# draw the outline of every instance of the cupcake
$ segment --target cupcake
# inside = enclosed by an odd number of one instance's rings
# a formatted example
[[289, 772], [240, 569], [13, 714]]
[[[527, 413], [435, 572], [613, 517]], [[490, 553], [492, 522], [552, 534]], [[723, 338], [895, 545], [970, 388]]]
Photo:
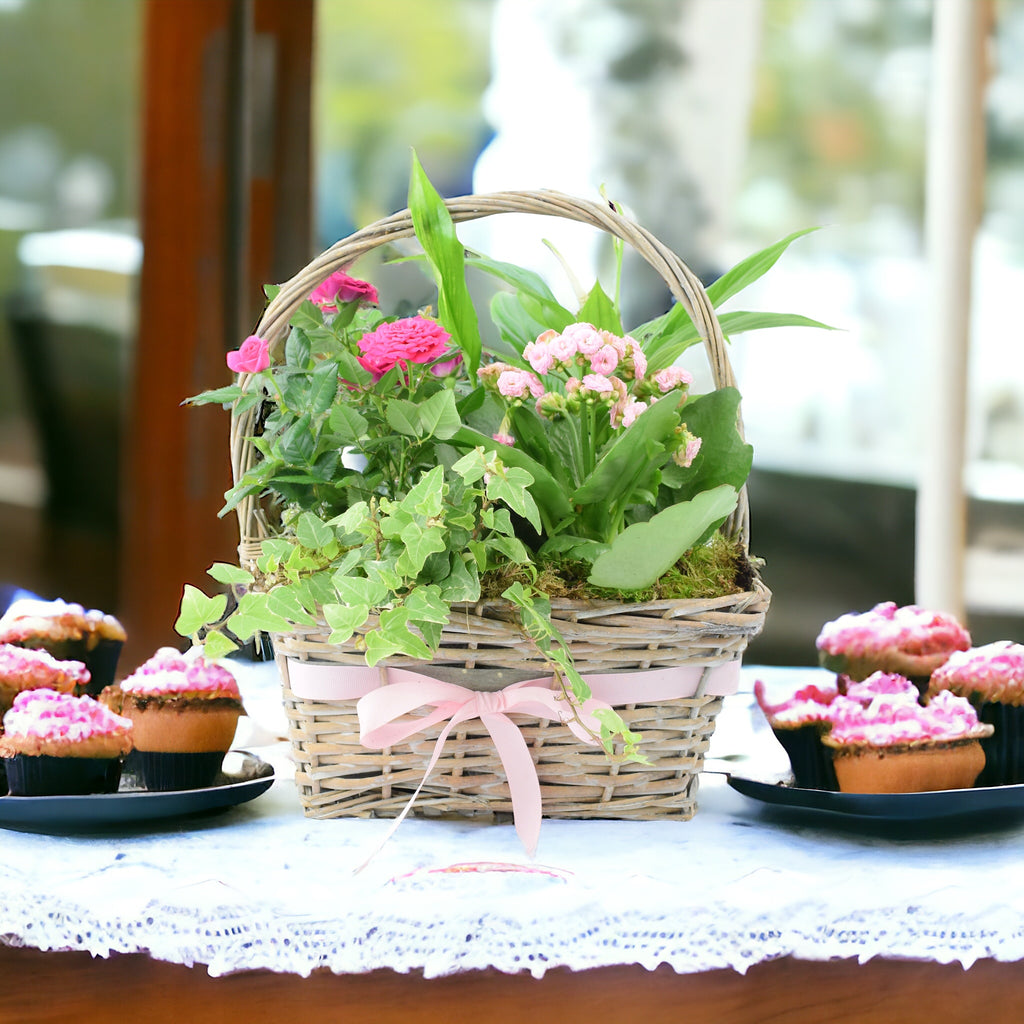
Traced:
[[840, 707], [833, 706], [831, 728], [821, 741], [833, 752], [833, 764], [840, 792], [884, 794], [972, 788], [985, 765], [985, 755], [980, 741], [992, 735], [993, 726], [980, 723], [974, 709], [967, 700], [947, 692], [936, 696], [925, 707], [893, 695], [878, 695], [867, 707], [847, 698]]
[[186, 659], [174, 648], [162, 648], [119, 685], [122, 714], [133, 722], [135, 751], [132, 756], [132, 766], [147, 789], [158, 790], [193, 789], [211, 785], [220, 769], [224, 754], [230, 749], [239, 716], [244, 712], [236, 679], [226, 668], [198, 657]]
[[799, 690], [788, 699], [776, 704], [769, 703], [766, 698], [764, 683], [758, 679], [755, 683], [755, 697], [774, 734], [787, 753], [793, 770], [795, 787], [802, 788], [835, 790], [837, 786], [832, 764], [831, 751], [822, 745], [821, 737], [829, 729], [829, 709], [839, 693], [835, 688], [821, 687], [812, 684]]
[[74, 795], [114, 792], [118, 786], [124, 757], [132, 747], [132, 724], [87, 696], [80, 697], [51, 690], [30, 690], [19, 693], [3, 719], [4, 732], [0, 739], [0, 757], [4, 762], [11, 795], [22, 796]]
[[90, 673], [83, 663], [75, 661], [59, 661], [44, 650], [25, 649], [9, 644], [0, 644], [0, 716], [11, 707], [17, 694], [25, 690], [48, 689], [75, 695], [84, 693], [90, 682]]
[[909, 679], [923, 692], [933, 671], [945, 662], [952, 653], [970, 647], [970, 636], [955, 618], [944, 613], [926, 610], [914, 605], [898, 607], [892, 602], [885, 602], [864, 613], [849, 613], [825, 624], [816, 641], [820, 665], [857, 683], [878, 671], [899, 674]]
[[91, 678], [87, 692], [94, 696], [114, 681], [117, 664], [126, 636], [124, 628], [115, 617], [97, 610], [85, 610], [81, 605], [68, 603], [61, 600], [49, 601], [22, 599], [14, 601], [0, 618], [0, 642], [30, 649], [43, 649], [59, 660], [73, 660], [83, 662], [89, 670]]
[[932, 674], [928, 689], [929, 696], [933, 699], [946, 690], [969, 700], [976, 709], [980, 720], [995, 727], [993, 735], [984, 742], [986, 765], [978, 784], [983, 786], [1012, 785], [1024, 782], [1024, 645], [1008, 641], [997, 642], [955, 653]]

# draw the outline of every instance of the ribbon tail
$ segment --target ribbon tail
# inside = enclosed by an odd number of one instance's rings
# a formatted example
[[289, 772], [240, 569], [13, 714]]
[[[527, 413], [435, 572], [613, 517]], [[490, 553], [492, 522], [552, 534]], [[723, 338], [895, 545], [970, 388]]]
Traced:
[[538, 844], [542, 818], [542, 805], [540, 783], [528, 746], [518, 726], [503, 714], [483, 714], [481, 719], [493, 740], [508, 781], [512, 805], [515, 828], [528, 854], [533, 858]]
[[383, 838], [360, 865], [353, 870], [353, 875], [357, 875], [368, 866], [390, 840], [394, 834], [411, 810], [439, 757], [450, 732], [464, 717], [455, 716], [446, 725], [436, 740], [432, 755], [421, 780], [399, 815], [394, 821]]

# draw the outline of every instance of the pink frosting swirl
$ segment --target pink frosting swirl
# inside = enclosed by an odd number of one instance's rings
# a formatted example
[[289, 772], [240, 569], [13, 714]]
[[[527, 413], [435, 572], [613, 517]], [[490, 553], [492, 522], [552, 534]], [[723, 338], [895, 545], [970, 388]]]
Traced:
[[767, 700], [763, 681], [757, 680], [754, 687], [755, 698], [772, 727], [790, 727], [824, 721], [828, 718], [829, 706], [838, 693], [834, 687], [821, 687], [815, 684], [811, 684], [800, 689], [786, 700], [776, 704], [770, 704]]
[[832, 724], [830, 739], [838, 744], [864, 744], [874, 746], [884, 746], [924, 740], [950, 740], [962, 738], [978, 728], [979, 724], [976, 712], [967, 700], [948, 692], [938, 695], [925, 707], [909, 702], [897, 694], [879, 694], [866, 707], [855, 701], [847, 699], [840, 705], [834, 701], [830, 716]]
[[216, 663], [208, 662], [200, 657], [193, 659], [186, 658], [173, 648], [167, 647], [161, 649], [120, 683], [122, 692], [142, 696], [163, 696], [194, 693], [215, 694], [228, 697], [241, 698], [237, 682], [231, 672]]
[[816, 641], [817, 648], [831, 654], [844, 654], [850, 657], [857, 657], [888, 648], [894, 648], [914, 654], [936, 653], [947, 650], [961, 650], [970, 646], [970, 635], [952, 615], [926, 610], [915, 605], [899, 607], [893, 602], [884, 602], [876, 605], [870, 612], [845, 614], [823, 626]]
[[917, 704], [919, 700], [919, 692], [916, 686], [904, 676], [894, 673], [879, 672], [874, 673], [861, 682], [847, 682], [845, 695], [865, 706], [869, 705], [876, 696], [886, 696], [896, 699], [906, 700], [913, 704]]
[[3, 717], [4, 733], [11, 736], [34, 737], [45, 740], [81, 741], [92, 737], [123, 734], [131, 730], [133, 724], [88, 696], [78, 697], [45, 689], [24, 691], [16, 696], [12, 706]]
[[58, 660], [44, 650], [22, 648], [16, 645], [0, 643], [0, 679], [9, 678], [28, 679], [43, 687], [55, 681], [62, 681], [84, 686], [91, 680], [91, 674], [82, 662]]
[[933, 672], [931, 686], [935, 690], [949, 688], [956, 690], [971, 690], [987, 695], [1024, 689], [1024, 645], [1007, 640], [953, 653], [945, 664]]

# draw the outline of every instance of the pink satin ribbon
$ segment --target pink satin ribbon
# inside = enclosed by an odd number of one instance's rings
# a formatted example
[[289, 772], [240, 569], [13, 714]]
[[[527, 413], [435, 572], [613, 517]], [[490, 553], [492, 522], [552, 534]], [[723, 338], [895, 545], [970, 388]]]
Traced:
[[[564, 711], [565, 699], [549, 678], [522, 681], [493, 692], [476, 691], [405, 669], [342, 666], [289, 659], [287, 669], [290, 688], [297, 697], [326, 701], [357, 700], [361, 743], [373, 749], [397, 745], [437, 723], [447, 722], [436, 741], [424, 777], [380, 846], [388, 839], [411, 809], [439, 757], [450, 732], [462, 722], [479, 718], [491, 736], [508, 781], [516, 831], [531, 857], [536, 850], [542, 817], [540, 782], [525, 739], [509, 715], [519, 713], [562, 722], [582, 741], [593, 745], [597, 742]], [[690, 697], [699, 692], [715, 696], [737, 692], [741, 662], [735, 660], [716, 667], [689, 666], [619, 674], [596, 674], [585, 677], [593, 695], [578, 711], [583, 719], [599, 709], [631, 703], [642, 703]], [[433, 708], [423, 717], [406, 718], [412, 710]]]

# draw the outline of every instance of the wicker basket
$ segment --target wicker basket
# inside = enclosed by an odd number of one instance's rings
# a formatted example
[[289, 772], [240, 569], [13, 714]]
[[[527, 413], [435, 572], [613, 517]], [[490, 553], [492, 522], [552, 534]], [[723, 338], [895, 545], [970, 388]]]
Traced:
[[[584, 744], [559, 722], [512, 714], [528, 744], [539, 776], [546, 817], [689, 818], [695, 813], [698, 776], [722, 700], [699, 689], [690, 697], [617, 707], [629, 728], [644, 733], [643, 750], [651, 765], [612, 763], [600, 748]], [[271, 637], [281, 671], [299, 792], [307, 816], [393, 816], [400, 813], [421, 781], [441, 726], [430, 726], [403, 746], [376, 750], [362, 746], [355, 700], [323, 700], [297, 696], [290, 687], [289, 666], [295, 660], [346, 666], [366, 665], [353, 647], [327, 644], [330, 629], [322, 623]], [[581, 673], [620, 673], [678, 666], [716, 667], [736, 660], [763, 625], [771, 594], [756, 575], [749, 591], [717, 598], [622, 604], [607, 602], [553, 602], [553, 614]], [[462, 197], [445, 203], [456, 223], [502, 213], [523, 213], [561, 217], [591, 225], [627, 241], [662, 277], [676, 299], [684, 305], [702, 335], [716, 388], [735, 384], [721, 330], [704, 288], [682, 261], [651, 234], [605, 205], [546, 191]], [[540, 655], [523, 637], [511, 607], [498, 600], [455, 608], [430, 671], [453, 674], [469, 689], [495, 689], [494, 672], [511, 681], [544, 675]], [[503, 766], [485, 727], [473, 720], [454, 730], [417, 800], [414, 814], [494, 815], [512, 810]], [[283, 286], [267, 308], [255, 332], [273, 344], [285, 336], [291, 315], [318, 284], [371, 250], [415, 234], [408, 210], [369, 226], [332, 246]], [[241, 563], [250, 569], [273, 528], [256, 499], [248, 498], [238, 506]], [[234, 478], [238, 480], [258, 457], [251, 438], [258, 427], [259, 409], [251, 409], [232, 417], [231, 449]], [[749, 515], [745, 488], [737, 508], [722, 530], [747, 544]], [[386, 664], [422, 670], [424, 664], [397, 657]]]

